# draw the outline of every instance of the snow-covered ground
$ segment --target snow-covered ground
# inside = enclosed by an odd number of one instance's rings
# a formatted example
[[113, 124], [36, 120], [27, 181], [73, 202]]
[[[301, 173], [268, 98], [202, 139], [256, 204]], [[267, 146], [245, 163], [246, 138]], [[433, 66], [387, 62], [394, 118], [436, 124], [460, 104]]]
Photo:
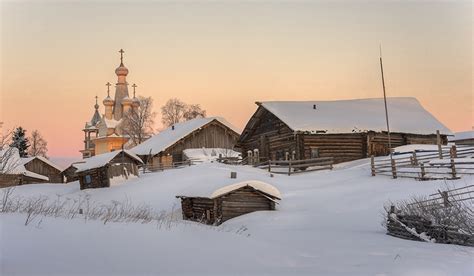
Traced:
[[[272, 178], [267, 171], [246, 166], [233, 166], [216, 163], [205, 163], [185, 168], [148, 174], [108, 188], [80, 191], [78, 182], [65, 185], [49, 184], [18, 186], [13, 193], [27, 197], [40, 195], [74, 199], [88, 194], [93, 201], [106, 203], [128, 199], [135, 205], [145, 203], [157, 210], [172, 211], [180, 208], [180, 200], [174, 197], [196, 187], [220, 184], [225, 185], [252, 179], [267, 182], [279, 189], [282, 199], [276, 211], [251, 213], [228, 221], [217, 227], [179, 221], [168, 227], [161, 227], [154, 223], [104, 223], [97, 221], [85, 221], [81, 219], [39, 218], [24, 227], [26, 214], [0, 214], [0, 275], [84, 275], [140, 275], [145, 274], [172, 275], [234, 275], [238, 274], [257, 275], [474, 275], [474, 248], [409, 241], [388, 236], [382, 225], [384, 203], [407, 198], [411, 195], [428, 195], [447, 185], [442, 181], [417, 181], [410, 179], [393, 179], [383, 176], [371, 177], [367, 160], [359, 161], [336, 165], [334, 171], [323, 171], [291, 175], [276, 175]], [[473, 177], [450, 181], [450, 185], [463, 186], [474, 183]], [[237, 179], [230, 179], [230, 171], [237, 171]]]

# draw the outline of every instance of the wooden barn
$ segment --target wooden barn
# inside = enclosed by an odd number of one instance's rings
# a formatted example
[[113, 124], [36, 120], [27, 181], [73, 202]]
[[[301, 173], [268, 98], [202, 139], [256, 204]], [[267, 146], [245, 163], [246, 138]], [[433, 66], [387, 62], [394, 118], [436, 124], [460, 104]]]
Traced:
[[140, 158], [131, 152], [126, 150], [120, 150], [94, 156], [86, 159], [81, 163], [77, 163], [73, 165], [77, 169], [74, 173], [80, 183], [80, 189], [99, 188], [110, 187], [112, 179], [118, 178], [118, 180], [124, 180], [134, 176], [138, 176], [138, 165], [143, 164]]
[[196, 221], [207, 224], [214, 225], [218, 225], [228, 220], [238, 216], [257, 211], [262, 211], [275, 210], [275, 205], [281, 198], [280, 192], [272, 185], [259, 181], [252, 180], [238, 183], [218, 188], [207, 185], [205, 187], [197, 186], [195, 191], [189, 191], [187, 194], [176, 196], [181, 199], [183, 219]]
[[9, 149], [0, 150], [0, 188], [28, 184], [45, 183], [49, 182], [49, 177], [42, 175], [27, 170], [23, 164], [18, 152], [17, 148], [7, 148]]
[[218, 117], [211, 117], [207, 118], [197, 118], [184, 122], [175, 124], [155, 135], [141, 144], [130, 150], [141, 157], [148, 165], [153, 166], [161, 165], [166, 166], [171, 166], [173, 162], [180, 162], [184, 160], [183, 151], [187, 149], [204, 148], [210, 148], [233, 149], [239, 137], [238, 131], [229, 123], [225, 119]]
[[[258, 108], [247, 124], [239, 139], [238, 144], [244, 157], [248, 151], [258, 150], [259, 155], [262, 159], [281, 160], [288, 158], [297, 159], [305, 159], [323, 157], [333, 157], [335, 163], [349, 161], [368, 157], [372, 155], [378, 156], [389, 154], [388, 137], [386, 130], [385, 112], [383, 99], [358, 99], [354, 100], [324, 101], [287, 101], [257, 102]], [[446, 144], [451, 131], [428, 112], [421, 105], [415, 98], [388, 98], [388, 108], [390, 119], [392, 148], [408, 144], [437, 144], [437, 138], [436, 131], [439, 130], [441, 143]]]
[[470, 130], [472, 131], [457, 132], [454, 136], [449, 138], [450, 143], [451, 142], [453, 142], [457, 145], [462, 146], [474, 146], [474, 130]]
[[48, 177], [50, 183], [64, 183], [64, 178], [62, 172], [62, 168], [46, 158], [41, 156], [36, 156], [34, 157], [21, 158], [21, 163], [25, 166], [26, 170]]

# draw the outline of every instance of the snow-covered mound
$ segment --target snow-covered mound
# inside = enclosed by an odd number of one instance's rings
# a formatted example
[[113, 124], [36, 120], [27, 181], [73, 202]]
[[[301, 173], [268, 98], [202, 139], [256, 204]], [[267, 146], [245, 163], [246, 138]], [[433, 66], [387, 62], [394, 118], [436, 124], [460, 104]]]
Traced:
[[230, 149], [216, 148], [197, 148], [195, 149], [185, 149], [183, 152], [185, 159], [190, 160], [194, 162], [206, 162], [218, 160], [219, 156], [226, 157], [232, 157], [237, 158], [242, 156], [239, 152], [234, 151]]

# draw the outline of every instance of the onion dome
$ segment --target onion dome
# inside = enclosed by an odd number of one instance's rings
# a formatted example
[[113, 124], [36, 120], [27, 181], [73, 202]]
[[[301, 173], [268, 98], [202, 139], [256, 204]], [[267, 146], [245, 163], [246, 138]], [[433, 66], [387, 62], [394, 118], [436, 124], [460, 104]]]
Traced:
[[106, 106], [113, 106], [114, 104], [114, 100], [109, 96], [108, 96], [103, 100], [103, 104]]
[[125, 96], [122, 100], [122, 102], [121, 100], [122, 105], [132, 105], [133, 101], [132, 99], [127, 96]]
[[135, 97], [132, 99], [133, 103], [134, 108], [135, 107], [139, 107], [140, 105], [140, 100], [136, 97]]
[[127, 76], [129, 72], [129, 71], [123, 64], [122, 62], [119, 67], [116, 68], [115, 72], [117, 76]]

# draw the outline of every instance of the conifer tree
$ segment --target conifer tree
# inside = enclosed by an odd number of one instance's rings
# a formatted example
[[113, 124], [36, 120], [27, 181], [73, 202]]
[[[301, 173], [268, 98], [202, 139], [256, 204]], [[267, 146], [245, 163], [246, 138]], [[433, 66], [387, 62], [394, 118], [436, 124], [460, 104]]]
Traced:
[[27, 137], [26, 136], [26, 131], [22, 127], [18, 127], [14, 132], [12, 138], [12, 143], [9, 145], [12, 147], [18, 148], [20, 157], [26, 157], [28, 156], [28, 152], [29, 142]]

